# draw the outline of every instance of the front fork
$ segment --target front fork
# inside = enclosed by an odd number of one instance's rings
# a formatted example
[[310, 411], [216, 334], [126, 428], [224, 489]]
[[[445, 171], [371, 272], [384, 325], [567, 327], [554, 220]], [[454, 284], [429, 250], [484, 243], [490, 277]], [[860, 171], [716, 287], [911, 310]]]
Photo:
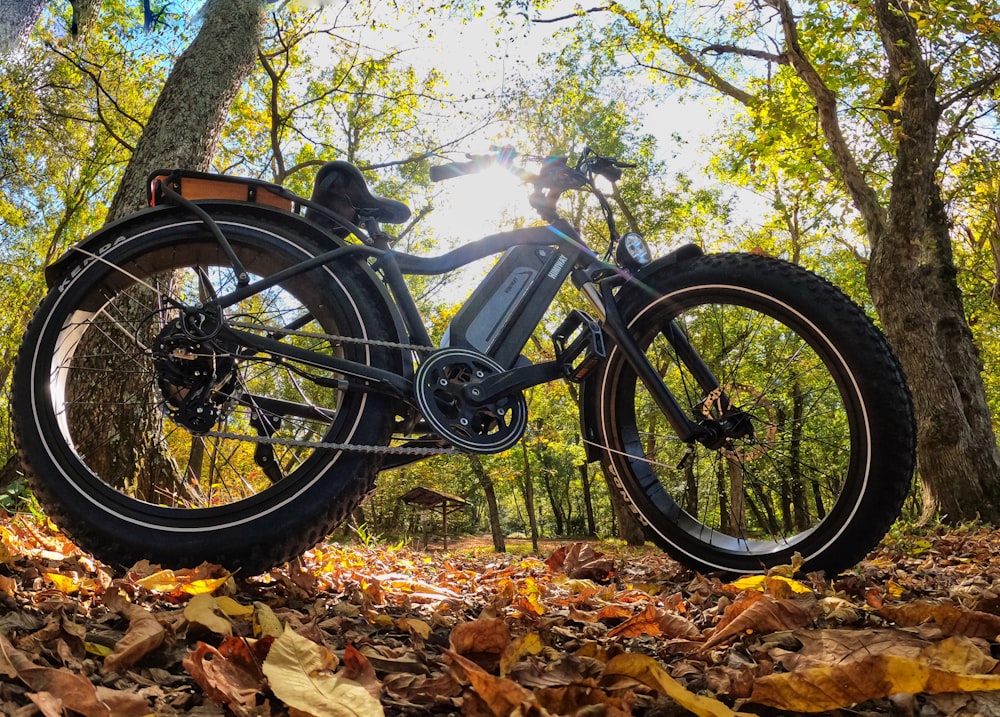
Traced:
[[[607, 335], [620, 349], [625, 359], [643, 384], [681, 441], [688, 443], [699, 442], [713, 449], [722, 447], [727, 439], [724, 433], [714, 421], [696, 422], [687, 414], [664, 383], [659, 373], [648, 359], [645, 353], [635, 342], [621, 314], [612, 291], [614, 282], [604, 281], [598, 285], [592, 284], [582, 271], [574, 280], [605, 320], [603, 327]], [[726, 401], [717, 379], [688, 341], [684, 333], [671, 321], [664, 332], [665, 337], [676, 353], [678, 358], [690, 372], [706, 395], [720, 395], [720, 401]]]

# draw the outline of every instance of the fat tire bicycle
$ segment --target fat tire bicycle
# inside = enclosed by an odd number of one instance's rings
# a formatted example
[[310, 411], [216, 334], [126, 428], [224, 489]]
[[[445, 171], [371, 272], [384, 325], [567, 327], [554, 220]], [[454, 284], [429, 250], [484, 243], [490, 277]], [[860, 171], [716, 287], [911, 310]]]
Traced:
[[[564, 157], [522, 158], [509, 149], [430, 168], [438, 182], [500, 163], [523, 178], [542, 223], [487, 236], [432, 258], [399, 252], [383, 226], [408, 221], [407, 205], [372, 193], [358, 168], [338, 160], [320, 168], [309, 200], [265, 181], [166, 169], [150, 178], [150, 208], [106, 226], [75, 245], [45, 271], [50, 290], [25, 333], [15, 368], [13, 399], [17, 444], [32, 487], [47, 513], [79, 544], [107, 562], [129, 565], [143, 558], [175, 567], [209, 561], [254, 573], [293, 558], [331, 533], [372, 492], [378, 472], [447, 452], [491, 454], [518, 444], [528, 424], [525, 389], [558, 379], [575, 383], [587, 461], [598, 462], [655, 543], [692, 569], [754, 574], [801, 556], [804, 570], [838, 571], [856, 563], [878, 542], [899, 513], [913, 474], [915, 434], [911, 401], [898, 361], [866, 313], [830, 283], [796, 265], [758, 254], [706, 254], [691, 244], [654, 259], [641, 234], [620, 231], [602, 181], [616, 182], [630, 165], [585, 149], [572, 164]], [[439, 275], [498, 253], [499, 259], [434, 344], [404, 277]], [[558, 211], [558, 198], [575, 189], [593, 194], [607, 223], [600, 256]], [[555, 323], [545, 318], [557, 292], [569, 281], [586, 300]], [[550, 357], [532, 364], [523, 349], [540, 326], [552, 333]]]

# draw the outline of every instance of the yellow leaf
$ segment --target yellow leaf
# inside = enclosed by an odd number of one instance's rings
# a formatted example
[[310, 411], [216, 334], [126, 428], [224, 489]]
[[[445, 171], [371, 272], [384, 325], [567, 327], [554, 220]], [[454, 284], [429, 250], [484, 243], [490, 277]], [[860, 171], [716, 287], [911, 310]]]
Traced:
[[750, 701], [793, 712], [819, 712], [837, 709], [872, 699], [880, 699], [896, 693], [927, 693], [989, 691], [1000, 690], [1000, 675], [966, 673], [967, 669], [980, 669], [989, 663], [981, 653], [978, 658], [973, 655], [968, 640], [947, 640], [937, 645], [932, 645], [915, 657], [887, 654], [873, 655], [824, 667], [816, 667], [763, 677], [755, 682]]
[[222, 615], [215, 598], [208, 594], [203, 593], [194, 596], [184, 608], [184, 616], [190, 623], [200, 625], [217, 634], [228, 636], [232, 636], [232, 624], [229, 619]]
[[747, 713], [735, 712], [718, 700], [692, 693], [677, 682], [663, 669], [655, 659], [648, 656], [634, 653], [622, 653], [611, 659], [605, 668], [604, 674], [623, 675], [636, 680], [656, 690], [661, 694], [668, 696], [681, 706], [699, 717], [753, 717]]
[[46, 573], [46, 577], [50, 580], [57, 589], [68, 595], [72, 594], [78, 591], [79, 587], [75, 578], [57, 573]]
[[251, 617], [254, 613], [254, 607], [251, 605], [243, 605], [228, 596], [220, 596], [215, 598], [216, 605], [225, 614], [230, 617], [239, 618], [246, 618]]
[[197, 580], [179, 586], [181, 591], [190, 595], [209, 594], [226, 584], [230, 577], [229, 575], [220, 578]]
[[778, 575], [754, 575], [741, 578], [731, 583], [730, 587], [740, 590], [746, 590], [750, 589], [755, 590], [764, 591], [770, 581], [778, 581], [787, 585], [794, 593], [812, 593], [813, 591], [803, 584], [790, 578]]
[[164, 593], [170, 593], [178, 586], [179, 582], [173, 571], [169, 570], [162, 570], [140, 579], [136, 580], [136, 584], [151, 592]]
[[111, 654], [112, 648], [102, 644], [90, 642], [85, 642], [85, 651], [90, 654], [104, 658]]
[[355, 681], [329, 673], [327, 669], [332, 655], [323, 647], [299, 635], [289, 627], [272, 645], [263, 666], [263, 670], [275, 695], [291, 709], [299, 710], [315, 717], [378, 717], [384, 714], [381, 704], [363, 687]]
[[413, 618], [399, 618], [395, 623], [398, 628], [409, 633], [418, 635], [425, 640], [429, 638], [431, 631], [431, 626], [425, 621]]
[[518, 637], [508, 644], [501, 655], [500, 662], [500, 673], [501, 677], [505, 677], [509, 674], [512, 667], [525, 655], [536, 655], [541, 653], [544, 647], [538, 632], [530, 632]]
[[269, 606], [261, 602], [255, 601], [253, 604], [254, 611], [253, 618], [253, 630], [255, 637], [261, 637], [270, 636], [277, 637], [281, 635], [283, 631], [282, 625]]

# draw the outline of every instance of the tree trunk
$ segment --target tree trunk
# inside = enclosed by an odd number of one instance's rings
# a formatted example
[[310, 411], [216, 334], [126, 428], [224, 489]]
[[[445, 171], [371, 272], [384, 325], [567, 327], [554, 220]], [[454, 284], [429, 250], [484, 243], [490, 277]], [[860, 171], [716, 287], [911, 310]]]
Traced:
[[46, 0], [0, 0], [0, 57], [12, 55], [23, 48], [33, 28], [46, 4]]
[[[209, 0], [203, 11], [205, 19], [199, 33], [175, 64], [151, 113], [108, 213], [109, 222], [145, 206], [147, 176], [156, 168], [179, 166], [207, 170], [216, 147], [233, 98], [254, 64], [264, 17], [261, 0]], [[143, 500], [165, 499], [161, 496], [185, 495], [184, 484], [202, 471], [202, 466], [193, 466], [188, 474], [155, 438], [161, 417], [147, 408], [156, 402], [154, 382], [140, 372], [129, 370], [131, 359], [97, 330], [84, 335], [79, 352], [81, 368], [88, 362], [94, 364], [73, 378], [67, 392], [80, 401], [73, 410], [82, 412], [71, 423], [82, 431], [73, 438], [89, 466], [108, 483], [123, 488]], [[139, 297], [134, 304], [138, 311], [154, 302]], [[109, 376], [122, 378], [108, 381]]]
[[588, 465], [585, 461], [578, 465], [585, 509], [587, 536], [596, 536], [596, 524], [593, 505], [589, 475]]
[[965, 314], [952, 257], [949, 222], [937, 182], [936, 143], [941, 110], [937, 97], [937, 75], [924, 59], [911, 19], [885, 0], [874, 3], [890, 66], [890, 78], [901, 94], [897, 133], [899, 138], [889, 206], [884, 228], [872, 238], [872, 256], [866, 280], [888, 335], [898, 351], [913, 392], [918, 425], [918, 468], [924, 482], [924, 517], [937, 513], [952, 523], [978, 517], [991, 522], [1000, 521], [1000, 458], [980, 371], [982, 366]]
[[523, 458], [523, 491], [525, 502], [525, 507], [529, 523], [533, 550], [537, 553], [539, 550], [538, 538], [539, 539], [538, 523], [535, 509], [534, 494], [534, 484], [530, 466], [529, 455], [526, 443], [523, 439], [521, 443]]
[[886, 54], [888, 90], [884, 103], [898, 140], [887, 208], [872, 187], [868, 185], [841, 131], [837, 115], [837, 99], [805, 55], [799, 43], [795, 17], [787, 0], [767, 0], [779, 13], [785, 36], [785, 56], [813, 95], [820, 125], [841, 177], [865, 222], [872, 252], [865, 279], [885, 332], [900, 358], [913, 395], [917, 424], [918, 469], [924, 486], [924, 516], [937, 513], [952, 523], [977, 517], [994, 523], [1000, 520], [1000, 459], [980, 371], [978, 353], [968, 326], [952, 260], [949, 226], [936, 177], [938, 168], [937, 135], [941, 117], [936, 70], [928, 65], [913, 19], [891, 0], [875, 0], [872, 6]]
[[479, 456], [471, 453], [469, 459], [474, 474], [484, 492], [487, 504], [492, 537], [495, 551], [499, 553], [506, 553], [505, 541], [500, 519], [498, 503], [494, 486], [485, 469]]
[[622, 497], [619, 489], [602, 469], [607, 485], [610, 499], [618, 528], [618, 538], [625, 541], [627, 545], [636, 546], [642, 546], [645, 542], [645, 533], [641, 524]]
[[144, 207], [146, 202], [146, 180], [152, 171], [166, 166], [202, 170], [209, 168], [231, 104], [243, 82], [254, 66], [265, 15], [262, 0], [208, 0], [202, 12], [206, 18], [197, 37], [176, 62], [152, 110], [110, 209], [108, 219], [113, 220]]

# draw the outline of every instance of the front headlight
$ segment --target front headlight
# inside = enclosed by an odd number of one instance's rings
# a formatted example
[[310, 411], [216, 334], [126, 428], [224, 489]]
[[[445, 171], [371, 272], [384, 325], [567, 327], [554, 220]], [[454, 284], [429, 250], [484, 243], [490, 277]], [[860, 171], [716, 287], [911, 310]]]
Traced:
[[620, 238], [616, 252], [616, 259], [621, 266], [628, 269], [635, 270], [652, 261], [652, 256], [648, 245], [642, 235], [634, 232], [628, 232]]

